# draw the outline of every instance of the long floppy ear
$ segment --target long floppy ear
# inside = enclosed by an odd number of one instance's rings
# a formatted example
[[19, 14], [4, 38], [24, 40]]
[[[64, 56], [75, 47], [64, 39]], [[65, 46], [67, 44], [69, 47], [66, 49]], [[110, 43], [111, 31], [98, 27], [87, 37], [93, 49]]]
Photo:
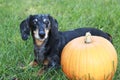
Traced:
[[27, 40], [30, 34], [29, 19], [28, 17], [27, 19], [23, 20], [20, 25], [20, 28], [21, 36], [23, 40]]
[[57, 20], [52, 17], [49, 15], [47, 16], [49, 17], [51, 24], [51, 29], [50, 33], [51, 31], [51, 36], [55, 38], [56, 39], [60, 38], [59, 37], [58, 34], [59, 36], [58, 29], [58, 24]]

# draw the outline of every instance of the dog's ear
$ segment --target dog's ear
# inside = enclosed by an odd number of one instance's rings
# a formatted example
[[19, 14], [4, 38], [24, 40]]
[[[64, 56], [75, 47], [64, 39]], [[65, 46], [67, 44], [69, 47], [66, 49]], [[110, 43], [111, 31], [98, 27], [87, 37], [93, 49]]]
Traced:
[[23, 20], [20, 25], [20, 30], [21, 36], [23, 40], [27, 40], [30, 34], [29, 19], [28, 17], [27, 19]]
[[51, 23], [51, 29], [50, 33], [51, 31], [51, 36], [55, 37], [53, 38], [58, 38], [59, 37], [58, 34], [58, 24], [57, 20], [52, 17], [53, 16], [48, 15], [49, 18]]

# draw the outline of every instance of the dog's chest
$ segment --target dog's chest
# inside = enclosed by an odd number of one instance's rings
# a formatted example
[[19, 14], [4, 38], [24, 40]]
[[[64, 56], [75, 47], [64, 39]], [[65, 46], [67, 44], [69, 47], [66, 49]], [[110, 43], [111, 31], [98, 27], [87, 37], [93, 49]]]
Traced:
[[[44, 44], [44, 41], [41, 41], [37, 39], [35, 41], [35, 45], [40, 46], [43, 46]], [[43, 45], [42, 45], [42, 44], [43, 44]]]
[[44, 41], [40, 46], [36, 45], [35, 44], [34, 49], [35, 59], [36, 59], [38, 63], [43, 63], [43, 62], [45, 58], [46, 48], [45, 44], [46, 46], [47, 41]]

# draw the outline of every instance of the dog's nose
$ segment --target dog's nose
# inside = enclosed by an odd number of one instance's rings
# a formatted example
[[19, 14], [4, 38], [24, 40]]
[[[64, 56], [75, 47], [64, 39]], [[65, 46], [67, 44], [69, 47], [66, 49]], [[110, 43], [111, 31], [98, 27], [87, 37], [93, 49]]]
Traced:
[[42, 39], [43, 37], [44, 39], [45, 33], [44, 31], [40, 31], [39, 34], [39, 35]]

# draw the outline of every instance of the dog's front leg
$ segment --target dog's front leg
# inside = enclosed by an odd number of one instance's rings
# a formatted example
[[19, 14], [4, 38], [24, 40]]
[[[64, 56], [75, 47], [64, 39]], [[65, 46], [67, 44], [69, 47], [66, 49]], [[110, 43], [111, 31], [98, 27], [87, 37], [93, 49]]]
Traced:
[[60, 59], [58, 55], [51, 55], [49, 56], [45, 59], [43, 63], [43, 67], [38, 71], [38, 76], [40, 76], [46, 72], [48, 70], [52, 68], [56, 68], [55, 69], [59, 67], [60, 65]]
[[53, 54], [49, 56], [48, 57], [48, 62], [49, 60], [48, 67], [54, 68], [58, 68], [60, 65], [60, 57], [58, 55], [54, 54]]
[[40, 76], [46, 71], [47, 71], [49, 62], [47, 58], [45, 59], [44, 59], [43, 63], [43, 67], [39, 70], [37, 75]]

